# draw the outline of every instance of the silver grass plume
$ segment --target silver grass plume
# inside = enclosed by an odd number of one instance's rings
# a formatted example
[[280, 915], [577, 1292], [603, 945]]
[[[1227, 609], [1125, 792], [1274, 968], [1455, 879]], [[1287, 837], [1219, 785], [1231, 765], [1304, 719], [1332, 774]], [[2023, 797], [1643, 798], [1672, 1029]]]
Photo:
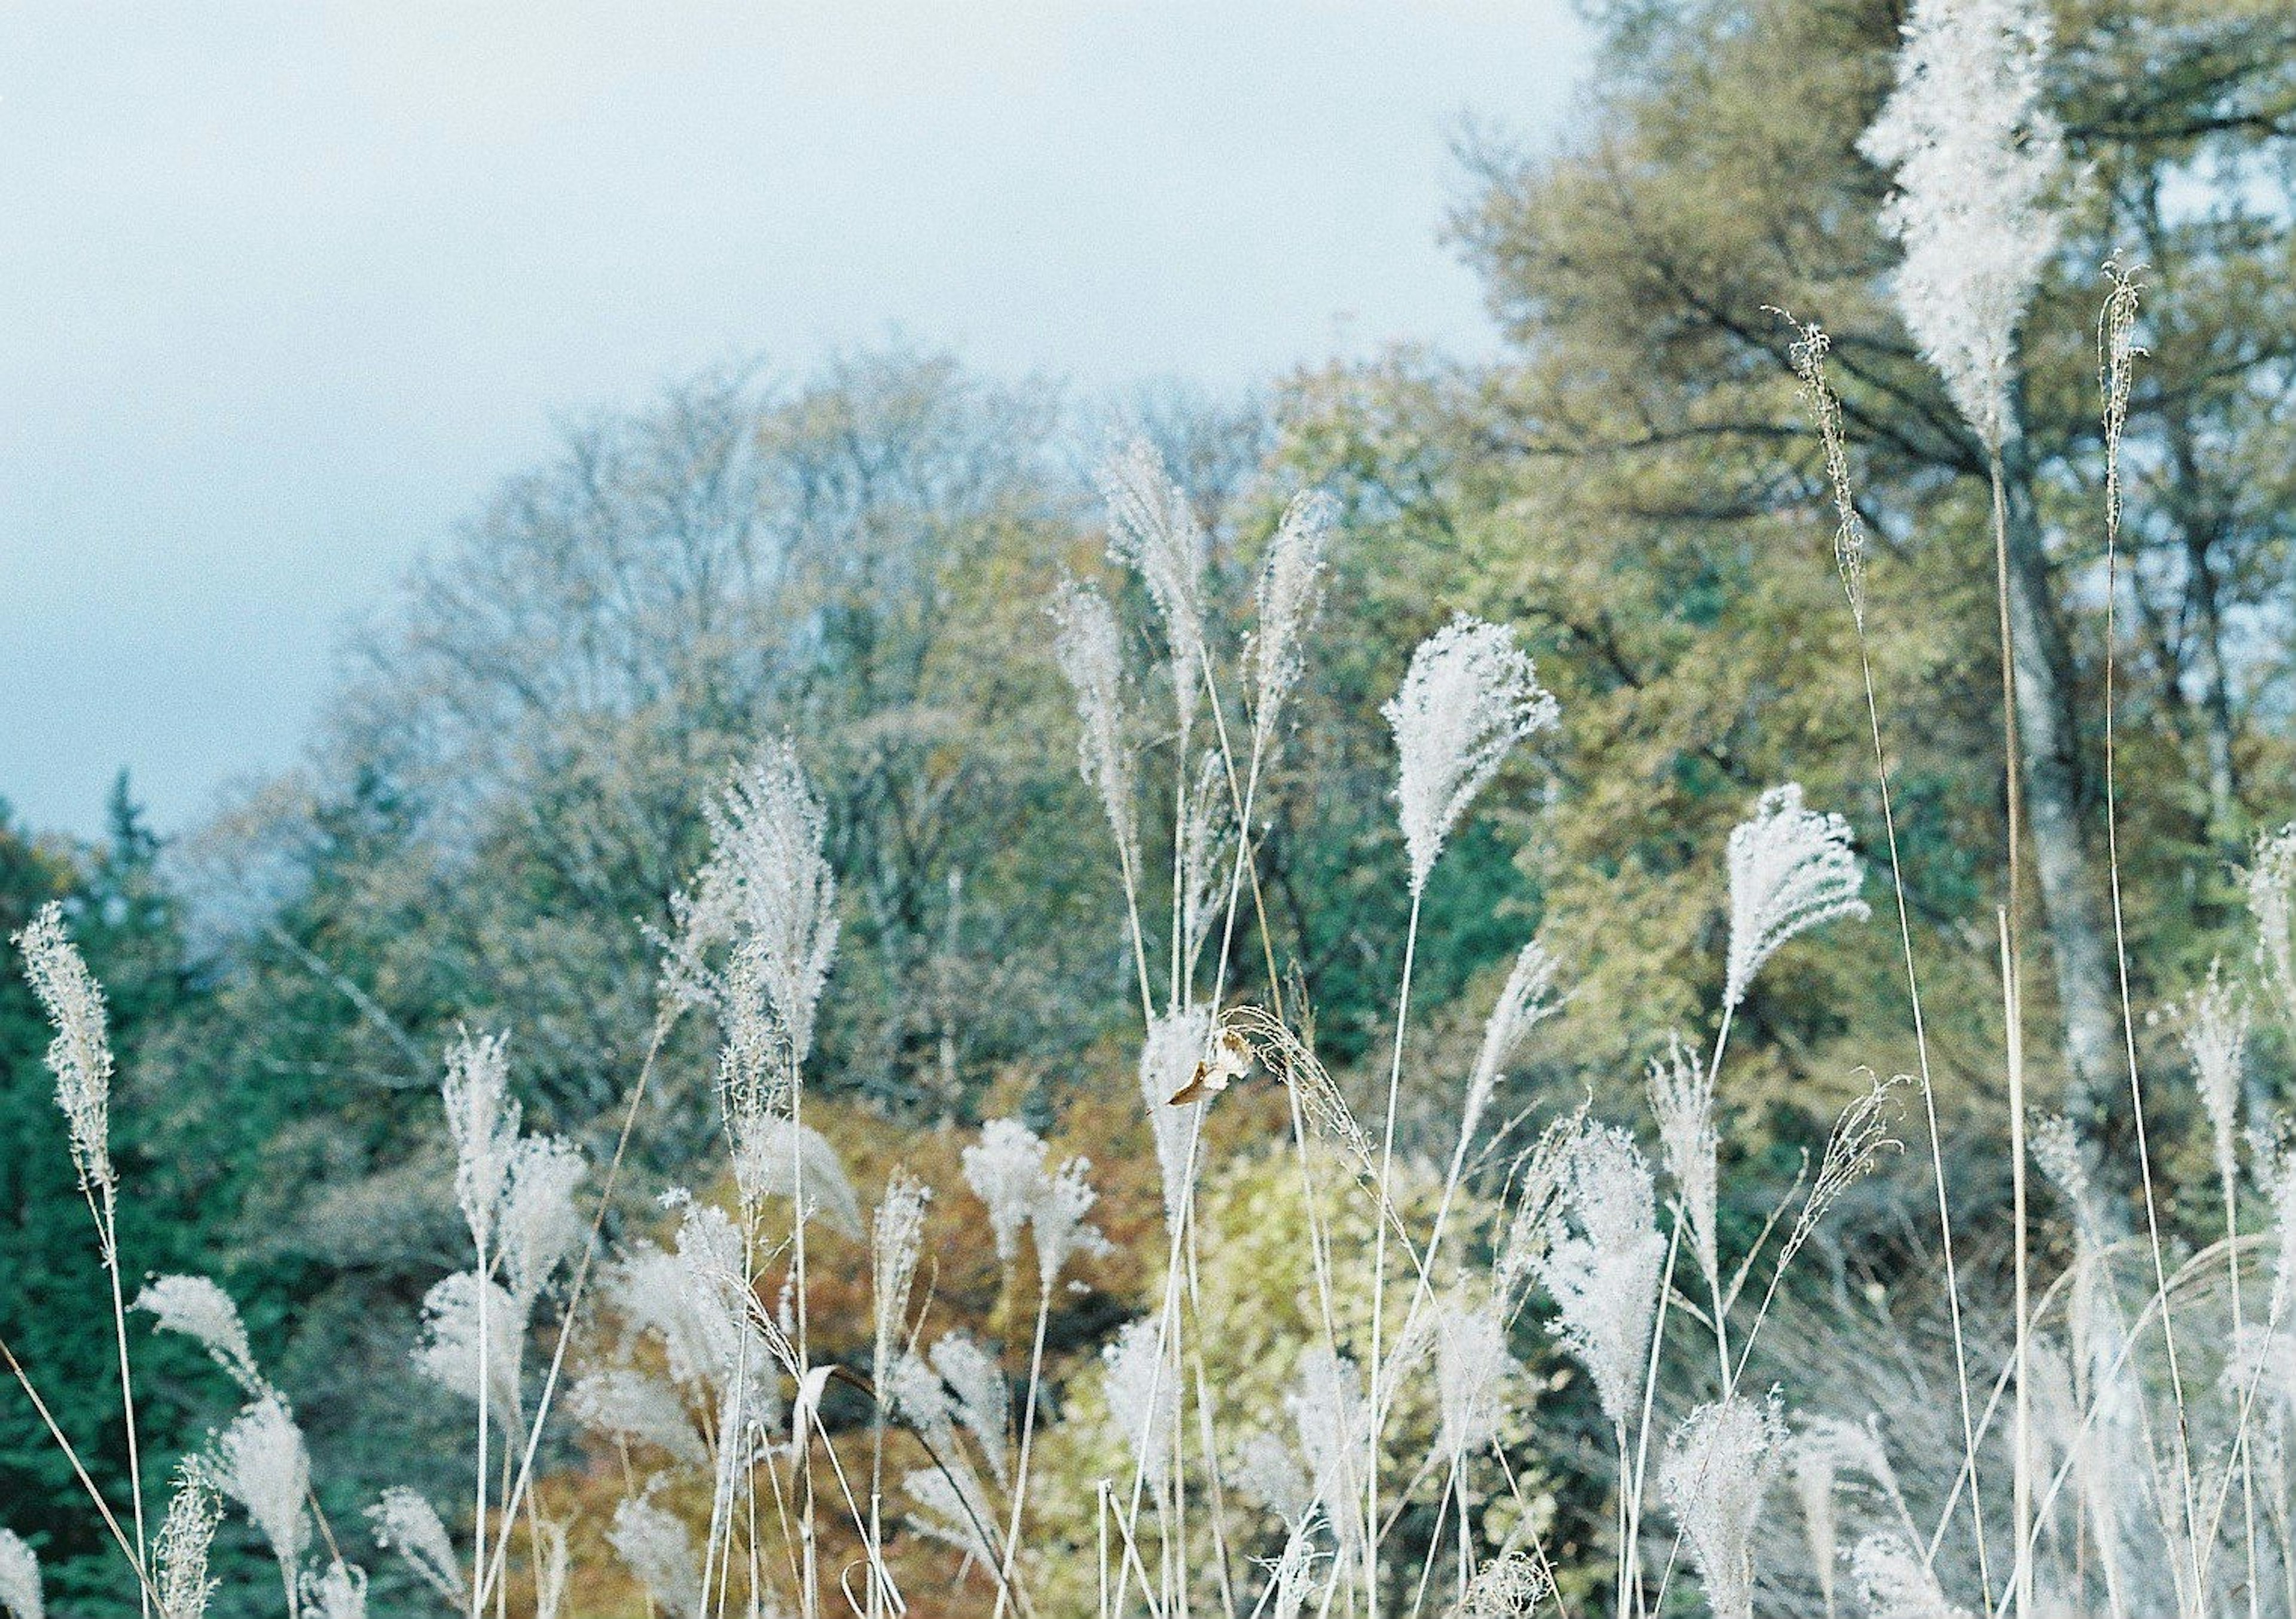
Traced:
[[2238, 985], [2223, 979], [2220, 960], [2212, 961], [2205, 983], [2173, 1009], [2177, 1032], [2193, 1072], [2196, 1087], [2211, 1126], [2216, 1162], [2221, 1182], [2229, 1189], [2237, 1179], [2237, 1140], [2244, 1057], [2251, 1023], [2248, 1002]]
[[1170, 1343], [1160, 1344], [1159, 1322], [1145, 1318], [1126, 1322], [1103, 1353], [1104, 1396], [1112, 1420], [1126, 1440], [1151, 1491], [1160, 1492], [1169, 1475], [1173, 1420], [1177, 1407], [1177, 1370]]
[[1624, 1426], [1638, 1406], [1667, 1247], [1656, 1226], [1653, 1175], [1630, 1134], [1613, 1126], [1585, 1125], [1563, 1147], [1554, 1197], [1554, 1216], [1544, 1247], [1529, 1263], [1556, 1304], [1559, 1315], [1550, 1329], [1594, 1380], [1601, 1406], [1614, 1428]]
[[179, 1275], [155, 1278], [145, 1284], [130, 1307], [155, 1316], [155, 1329], [178, 1332], [193, 1339], [251, 1397], [270, 1392], [254, 1361], [248, 1336], [233, 1299], [217, 1284], [207, 1277]]
[[169, 1503], [155, 1542], [156, 1579], [154, 1593], [160, 1619], [201, 1619], [217, 1582], [209, 1576], [209, 1557], [213, 1537], [222, 1517], [221, 1503], [203, 1462], [188, 1458], [177, 1469]]
[[45, 1058], [55, 1080], [56, 1102], [67, 1123], [71, 1154], [83, 1190], [116, 1185], [116, 1175], [108, 1146], [108, 1108], [113, 1064], [103, 993], [63, 926], [61, 904], [51, 900], [12, 940], [23, 954], [26, 976], [55, 1032]]
[[1171, 655], [1171, 673], [1182, 735], [1191, 729], [1206, 664], [1201, 591], [1209, 541], [1185, 493], [1170, 478], [1155, 450], [1144, 440], [1135, 440], [1109, 458], [1102, 469], [1101, 484], [1110, 519], [1109, 551], [1113, 559], [1137, 572], [1162, 618]]
[[2292, 1029], [2296, 1029], [2296, 821], [2259, 838], [2246, 877], [2247, 902], [2258, 935], [2257, 959], [2265, 969]]
[[43, 1588], [37, 1557], [29, 1545], [12, 1531], [0, 1527], [0, 1608], [4, 1608], [12, 1619], [45, 1619]]
[[1213, 1014], [1208, 1006], [1164, 1012], [1151, 1023], [1144, 1038], [1138, 1069], [1139, 1083], [1157, 1154], [1168, 1230], [1177, 1231], [1193, 1173], [1201, 1116], [1210, 1104], [1208, 1099], [1175, 1105], [1175, 1099], [1187, 1090], [1201, 1061], [1206, 1058], [1212, 1039]]
[[418, 1370], [447, 1390], [475, 1402], [480, 1398], [482, 1359], [487, 1399], [492, 1418], [512, 1436], [517, 1435], [521, 1333], [516, 1303], [498, 1283], [483, 1282], [474, 1271], [460, 1271], [442, 1279], [430, 1288], [422, 1300], [420, 1338], [412, 1357]]
[[396, 1551], [417, 1577], [457, 1607], [467, 1606], [467, 1589], [447, 1531], [429, 1500], [411, 1489], [396, 1485], [386, 1490], [365, 1514], [379, 1548]]
[[2076, 1125], [2064, 1116], [2046, 1116], [2035, 1119], [2028, 1128], [2028, 1148], [2034, 1163], [2064, 1199], [2073, 1215], [2077, 1239], [2086, 1243], [2103, 1242], [2105, 1230], [2101, 1210], [2097, 1206], [2087, 1159]]
[[1260, 1428], [1248, 1435], [1228, 1476], [1231, 1483], [1248, 1498], [1255, 1500], [1278, 1516], [1295, 1534], [1307, 1525], [1316, 1504], [1311, 1484], [1292, 1446], [1273, 1434]]
[[1529, 1555], [1519, 1549], [1506, 1552], [1480, 1568], [1471, 1581], [1458, 1611], [1459, 1619], [1526, 1619], [1555, 1592], [1553, 1581]]
[[1377, 1173], [1371, 1140], [1353, 1116], [1340, 1089], [1303, 1037], [1263, 1008], [1236, 1004], [1222, 1012], [1220, 1042], [1210, 1060], [1225, 1061], [1228, 1036], [1241, 1038], [1249, 1055], [1293, 1094], [1306, 1120], [1341, 1150], [1357, 1176], [1376, 1190]]
[[1902, 33], [1894, 90], [1858, 144], [1865, 157], [1894, 173], [1896, 186], [1880, 223], [1905, 249], [1893, 291], [1907, 329], [1925, 358], [1939, 371], [1956, 407], [1990, 446], [2003, 434], [2014, 332], [2061, 234], [2062, 220], [2046, 200], [2064, 159], [2061, 130], [2040, 100], [2042, 74], [2050, 43], [2047, 12], [2036, 0], [1915, 0]]
[[1435, 1324], [1436, 1377], [1439, 1417], [1439, 1448], [1455, 1468], [1487, 1445], [1498, 1432], [1502, 1393], [1518, 1365], [1509, 1351], [1506, 1329], [1495, 1303], [1471, 1309], [1458, 1308], [1443, 1311]]
[[527, 1320], [554, 1271], [578, 1249], [587, 1231], [574, 1196], [586, 1170], [581, 1153], [574, 1144], [559, 1137], [521, 1138], [513, 1149], [499, 1214], [497, 1242], [505, 1284], [521, 1321]]
[[1373, 1415], [1359, 1372], [1353, 1362], [1321, 1345], [1311, 1345], [1302, 1355], [1295, 1387], [1285, 1398], [1310, 1475], [1314, 1499], [1329, 1521], [1343, 1566], [1354, 1566], [1362, 1560], [1365, 1541], [1362, 1466], [1373, 1435]]
[[1381, 710], [1393, 734], [1398, 756], [1397, 799], [1414, 896], [1423, 890], [1448, 834], [1519, 740], [1554, 725], [1560, 711], [1554, 697], [1538, 685], [1531, 660], [1518, 644], [1513, 628], [1489, 624], [1461, 613], [1415, 649], [1401, 688]]
[[1807, 1430], [1794, 1437], [1788, 1457], [1796, 1499], [1800, 1508], [1806, 1538], [1825, 1610], [1830, 1615], [1835, 1611], [1839, 1544], [1839, 1522], [1835, 1497], [1838, 1469], [1836, 1448], [1821, 1434], [1814, 1435]]
[[275, 1395], [266, 1395], [247, 1405], [215, 1442], [215, 1484], [238, 1504], [266, 1541], [291, 1586], [309, 1536], [304, 1503], [309, 1492], [309, 1462], [302, 1435], [284, 1403]]
[[448, 1051], [441, 1094], [455, 1157], [455, 1196], [480, 1254], [491, 1251], [493, 1232], [519, 1140], [520, 1108], [507, 1094], [506, 1035], [474, 1035], [463, 1030]]
[[1819, 1164], [1817, 1173], [1782, 1248], [1773, 1279], [1782, 1275], [1834, 1203], [1873, 1169], [1882, 1153], [1903, 1150], [1903, 1143], [1890, 1133], [1898, 1087], [1912, 1083], [1908, 1075], [1873, 1081], [1868, 1089], [1853, 1099], [1838, 1116]]
[[2274, 1164], [2269, 1188], [2276, 1251], [2274, 1284], [2267, 1319], [2284, 1321], [2296, 1320], [2291, 1309], [2296, 1306], [2296, 1149], [2283, 1151]]
[[1516, 1204], [1493, 1263], [1493, 1284], [1512, 1311], [1526, 1281], [1535, 1276], [1560, 1227], [1559, 1206], [1570, 1158], [1587, 1124], [1586, 1102], [1571, 1114], [1550, 1123], [1513, 1168]]
[[1219, 902], [1224, 874], [1228, 871], [1233, 827], [1227, 787], [1218, 751], [1207, 749], [1201, 762], [1193, 791], [1188, 797], [1180, 835], [1181, 982], [1191, 986], [1202, 951], [1221, 912]]
[[918, 1533], [959, 1549], [970, 1559], [991, 1570], [999, 1567], [999, 1558], [988, 1525], [993, 1521], [992, 1509], [970, 1468], [955, 1460], [947, 1470], [928, 1468], [913, 1471], [905, 1476], [902, 1485], [916, 1505], [907, 1517], [911, 1527]]
[[1766, 1496], [1784, 1458], [1788, 1438], [1775, 1392], [1763, 1401], [1735, 1395], [1696, 1408], [1670, 1438], [1661, 1474], [1661, 1492], [1680, 1525], [1715, 1619], [1751, 1619], [1754, 1579], [1753, 1537]]
[[1046, 1142], [1018, 1119], [991, 1119], [983, 1124], [979, 1142], [966, 1146], [961, 1153], [962, 1170], [968, 1184], [988, 1210], [996, 1248], [1001, 1263], [1009, 1267], [1017, 1260], [1019, 1236], [1027, 1224], [1046, 1177]]
[[809, 1222], [817, 1219], [846, 1236], [859, 1240], [865, 1231], [860, 1202], [833, 1145], [816, 1128], [794, 1123], [783, 1113], [764, 1113], [749, 1119], [737, 1132], [733, 1156], [737, 1182], [746, 1206], [754, 1208], [769, 1198], [796, 1197], [800, 1158], [805, 1206], [798, 1214]]
[[1113, 610], [1099, 591], [1070, 582], [1061, 586], [1049, 609], [1056, 627], [1054, 658], [1072, 692], [1079, 724], [1078, 765], [1081, 776], [1097, 793], [1128, 871], [1136, 872], [1141, 866], [1133, 756], [1125, 739], [1124, 670], [1120, 634]]
[[1953, 1605], [1947, 1598], [1934, 1572], [1920, 1553], [1901, 1533], [1882, 1531], [1864, 1536], [1850, 1552], [1851, 1573], [1872, 1619], [1967, 1619], [1966, 1611]]
[[1031, 1201], [1029, 1213], [1029, 1226], [1037, 1257], [1040, 1288], [1049, 1293], [1071, 1260], [1079, 1256], [1100, 1256], [1112, 1250], [1100, 1231], [1085, 1219], [1098, 1197], [1089, 1182], [1090, 1161], [1083, 1157], [1072, 1157], [1043, 1178]]
[[1862, 634], [1866, 626], [1866, 537], [1864, 524], [1854, 503], [1840, 401], [1825, 375], [1824, 360], [1832, 340], [1817, 323], [1801, 324], [1788, 318], [1797, 334], [1788, 351], [1790, 363], [1801, 382], [1800, 395], [1809, 408], [1820, 435], [1827, 479], [1836, 514], [1834, 549], [1837, 568], [1857, 626]]
[[590, 1431], [622, 1443], [636, 1442], [659, 1447], [678, 1460], [697, 1463], [705, 1459], [705, 1448], [692, 1422], [685, 1403], [672, 1386], [648, 1373], [630, 1368], [610, 1368], [588, 1373], [569, 1390], [568, 1407], [574, 1418]]
[[681, 1518], [652, 1499], [656, 1478], [641, 1495], [624, 1499], [618, 1506], [605, 1538], [654, 1603], [676, 1619], [700, 1619], [703, 1600], [702, 1576], [688, 1530]]
[[1554, 992], [1556, 961], [1536, 938], [1521, 947], [1485, 1026], [1484, 1036], [1467, 1090], [1463, 1110], [1462, 1141], [1472, 1137], [1507, 1065], [1513, 1060], [1533, 1028], [1560, 1010], [1563, 998]]
[[320, 1619], [366, 1619], [366, 1575], [363, 1570], [336, 1559], [321, 1574], [304, 1573], [300, 1583], [304, 1613]]
[[709, 813], [714, 851], [701, 875], [702, 892], [718, 891], [719, 904], [729, 907], [735, 936], [754, 949], [758, 980], [793, 1074], [809, 1053], [817, 1006], [832, 963], [838, 935], [834, 876], [824, 854], [825, 816], [788, 739], [783, 738], [732, 781]]
[[1789, 783], [1768, 789], [1759, 797], [1753, 816], [1733, 830], [1726, 846], [1730, 920], [1725, 1006], [1734, 1010], [1768, 956], [1798, 934], [1841, 917], [1866, 918], [1870, 910], [1858, 895], [1864, 869], [1849, 846], [1849, 827], [1840, 815], [1806, 810], [1800, 784]]
[[955, 1415], [972, 1435], [1000, 1485], [1007, 1482], [1006, 1435], [1010, 1402], [1008, 1385], [996, 1358], [972, 1337], [961, 1332], [950, 1332], [936, 1342], [930, 1354], [931, 1367], [955, 1396]]
[[1663, 1158], [1676, 1188], [1691, 1236], [1693, 1255], [1710, 1290], [1719, 1293], [1718, 1222], [1718, 1135], [1714, 1115], [1715, 1099], [1712, 1073], [1677, 1034], [1669, 1034], [1666, 1051], [1650, 1059], [1647, 1068], [1649, 1097], [1658, 1124]]
[[904, 1334], [916, 1268], [920, 1258], [926, 1211], [931, 1195], [929, 1187], [898, 1166], [891, 1173], [874, 1215], [872, 1232], [873, 1344], [871, 1376], [882, 1381], [888, 1374]]
[[1315, 612], [1330, 536], [1336, 519], [1336, 504], [1324, 494], [1310, 491], [1297, 495], [1287, 507], [1262, 564], [1256, 592], [1256, 628], [1251, 649], [1252, 713], [1256, 753], [1264, 753], [1277, 727], [1283, 706], [1302, 674], [1304, 634]]

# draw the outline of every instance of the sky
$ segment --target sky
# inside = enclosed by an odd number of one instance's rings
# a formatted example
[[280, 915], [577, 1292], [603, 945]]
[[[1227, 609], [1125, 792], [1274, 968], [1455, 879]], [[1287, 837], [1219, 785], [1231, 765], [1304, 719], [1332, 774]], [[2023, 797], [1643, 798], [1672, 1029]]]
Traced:
[[1535, 141], [1562, 127], [1587, 47], [1565, 0], [941, 0], [587, 4], [576, 0], [233, 5], [20, 0], [0, 14], [0, 794], [30, 826], [92, 834], [120, 768], [162, 831], [191, 827], [235, 785], [291, 765], [329, 686], [335, 647], [418, 555], [446, 545], [497, 483], [545, 456], [562, 423], [597, 409], [640, 404], [679, 375], [741, 357], [795, 377], [832, 352], [902, 338], [1001, 376], [1057, 374], [1088, 390], [1164, 380], [1227, 394], [1296, 366], [1408, 338], [1471, 355], [1494, 343], [1473, 279], [1439, 237], [1467, 183], [1452, 153], [1465, 117]]

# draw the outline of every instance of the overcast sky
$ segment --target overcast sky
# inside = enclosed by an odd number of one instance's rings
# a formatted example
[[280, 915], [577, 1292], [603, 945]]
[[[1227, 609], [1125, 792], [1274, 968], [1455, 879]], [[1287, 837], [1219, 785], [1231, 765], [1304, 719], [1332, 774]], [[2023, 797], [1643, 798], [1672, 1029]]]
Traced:
[[1558, 127], [1585, 58], [1585, 37], [1561, 0], [1139, 0], [650, 4], [113, 4], [17, 3], [0, 14], [0, 792], [31, 825], [93, 832], [110, 780], [125, 765], [163, 830], [194, 822], [229, 781], [291, 764], [329, 676], [330, 647], [421, 551], [445, 542], [495, 483], [547, 452], [555, 421], [647, 395], [692, 368], [752, 354], [795, 373], [831, 349], [905, 335], [999, 374], [1053, 372], [1092, 388], [1171, 377], [1224, 393], [1306, 362], [1407, 336], [1470, 353], [1491, 343], [1473, 282], [1438, 238], [1464, 183], [1448, 149], [1465, 113], [1532, 137]]

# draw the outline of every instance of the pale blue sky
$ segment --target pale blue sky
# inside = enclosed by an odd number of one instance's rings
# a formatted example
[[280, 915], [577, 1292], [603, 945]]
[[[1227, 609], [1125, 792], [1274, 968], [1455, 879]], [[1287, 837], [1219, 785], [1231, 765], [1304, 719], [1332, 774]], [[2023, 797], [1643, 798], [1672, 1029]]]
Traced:
[[797, 373], [828, 350], [902, 334], [997, 374], [1059, 373], [1090, 389], [1167, 377], [1226, 392], [1302, 363], [1407, 336], [1471, 353], [1492, 342], [1473, 282], [1437, 237], [1463, 182], [1447, 147], [1464, 113], [1532, 137], [1560, 127], [1586, 50], [1563, 0], [1309, 0], [668, 4], [108, 4], [20, 1], [0, 17], [0, 790], [33, 825], [93, 831], [111, 776], [127, 765], [163, 830], [194, 822], [228, 781], [292, 763], [342, 629], [504, 478], [546, 451], [555, 420], [644, 397], [682, 372], [747, 354]]

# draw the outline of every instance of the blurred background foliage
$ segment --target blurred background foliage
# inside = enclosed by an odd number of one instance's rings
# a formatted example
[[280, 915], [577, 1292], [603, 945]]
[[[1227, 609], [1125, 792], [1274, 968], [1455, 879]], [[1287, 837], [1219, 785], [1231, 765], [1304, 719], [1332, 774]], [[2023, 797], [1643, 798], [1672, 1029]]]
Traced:
[[[700, 855], [705, 797], [763, 738], [791, 733], [828, 802], [845, 923], [815, 1082], [865, 1198], [904, 1160], [938, 1188], [936, 1311], [1013, 1345], [1010, 1280], [968, 1272], [956, 1130], [1013, 1111], [1095, 1157], [1111, 1235], [1153, 1230], [1157, 1177], [1140, 1117], [1119, 893], [1099, 810], [1081, 784], [1043, 604], [1064, 572], [1114, 586], [1091, 485], [1095, 412], [1051, 384], [992, 382], [943, 355], [891, 348], [791, 380], [760, 368], [711, 373], [570, 431], [554, 459], [512, 478], [357, 637], [305, 763], [162, 850], [120, 785], [107, 839], [83, 846], [0, 822], [0, 924], [58, 897], [113, 998], [127, 1273], [202, 1269], [231, 1287], [316, 1442], [323, 1501], [341, 1524], [386, 1481], [430, 1485], [455, 1410], [407, 1362], [422, 1292], [456, 1261], [434, 1083], [456, 1026], [508, 1028], [529, 1119], [607, 1156], [654, 1016], [650, 926]], [[1507, 346], [1486, 364], [1414, 350], [1281, 379], [1238, 405], [1144, 395], [1126, 408], [1201, 506], [1225, 644], [1242, 635], [1258, 552], [1292, 491], [1324, 487], [1341, 503], [1341, 538], [1294, 725], [1269, 791], [1264, 876], [1276, 961], [1300, 980], [1333, 1068], [1355, 1070], [1390, 1025], [1404, 904], [1379, 714], [1414, 642], [1460, 608], [1519, 626], [1564, 708], [1562, 730], [1500, 778], [1430, 889], [1416, 993], [1431, 1009], [1406, 1067], [1405, 1144], [1439, 1146], [1502, 963], [1537, 929], [1562, 958], [1574, 997], [1501, 1102], [1539, 1119], [1591, 1093], [1612, 1116], [1639, 1116], [1640, 1065], [1671, 1028], [1706, 1033], [1720, 974], [1723, 837], [1765, 785], [1796, 779], [1882, 849], [1856, 637], [1834, 570], [1821, 461], [1787, 364], [1781, 307], [1830, 329], [1871, 554], [1871, 642], [1957, 1197], [1982, 1208], [2002, 1172], [1992, 910], [2002, 900], [1998, 692], [1982, 457], [1889, 311], [1879, 175], [1853, 149], [1885, 86], [1899, 11], [1881, 0], [1620, 0], [1595, 7], [1606, 46], [1576, 135], [1558, 152], [1472, 139], [1454, 237], [1481, 274]], [[2071, 229], [2026, 332], [2029, 477], [2082, 730], [2082, 808], [2101, 842], [2100, 705], [2107, 652], [2117, 666], [2128, 959], [2139, 1018], [2236, 947], [2234, 870], [2254, 831], [2294, 815], [2296, 21], [2276, 0], [2066, 0], [2051, 92], [2076, 159]], [[1857, 1078], [1915, 1066], [1893, 923], [1878, 885], [1874, 921], [1793, 947], [1742, 1011], [1726, 1097], [1733, 1217], [1755, 1218]], [[0, 1326], [112, 1489], [124, 1464], [94, 1261], [25, 985], [0, 976]], [[2106, 648], [2094, 331], [2103, 262], [2116, 251], [2147, 282], [2117, 643]], [[708, 1030], [671, 1045], [638, 1124], [616, 1230], [647, 1230], [661, 1185], [715, 1179]], [[67, 1601], [118, 1582], [31, 1412], [0, 1400], [0, 1493]], [[1206, 1287], [1286, 1307], [1259, 1255], [1290, 1219], [1257, 1146], [1279, 1123], [1234, 1108], [1210, 1216], [1248, 1235]], [[191, 1353], [138, 1342], [160, 1467], [229, 1411], [228, 1389]], [[1917, 1179], [1854, 1201], [1833, 1270], [1921, 1271]], [[1111, 1261], [1054, 1322], [1055, 1369], [1078, 1365], [1157, 1282]], [[1089, 1516], [1088, 1461], [1054, 1447], [1046, 1510]], [[821, 1290], [824, 1344], [866, 1341], [866, 1298]], [[1236, 1341], [1235, 1387], [1282, 1382], [1256, 1341]], [[2285, 1033], [2265, 1037], [2258, 1083], [2287, 1088]], [[1172, 738], [1147, 736], [1144, 780], [1169, 780]], [[569, 1500], [612, 1492], [567, 1454]], [[1243, 994], [1261, 988], [1256, 938], [1234, 952]]]

